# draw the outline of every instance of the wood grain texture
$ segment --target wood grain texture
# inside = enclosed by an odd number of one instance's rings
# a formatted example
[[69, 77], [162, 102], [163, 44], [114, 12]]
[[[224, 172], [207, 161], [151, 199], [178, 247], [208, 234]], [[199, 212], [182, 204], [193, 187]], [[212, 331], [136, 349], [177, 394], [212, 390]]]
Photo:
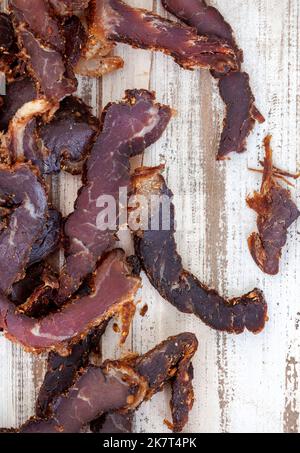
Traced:
[[[177, 231], [177, 237], [184, 264], [206, 283], [215, 287], [227, 296], [238, 295], [256, 286], [264, 289], [270, 308], [270, 319], [264, 332], [257, 336], [246, 334], [237, 337], [215, 333], [193, 317], [179, 313], [161, 298], [144, 277], [140, 298], [150, 307], [144, 319], [137, 313], [130, 336], [123, 349], [119, 349], [117, 335], [109, 329], [103, 341], [103, 356], [111, 358], [118, 357], [127, 351], [144, 352], [169, 335], [188, 330], [197, 334], [200, 344], [198, 353], [194, 361], [196, 400], [186, 432], [300, 432], [300, 392], [299, 387], [300, 365], [300, 226], [299, 222], [290, 229], [289, 238], [282, 257], [280, 274], [275, 277], [264, 276], [256, 266], [249, 254], [246, 241], [248, 234], [256, 229], [256, 215], [246, 207], [245, 196], [260, 186], [261, 176], [248, 171], [247, 167], [256, 167], [263, 154], [261, 143], [266, 132], [273, 135], [274, 158], [276, 165], [294, 172], [300, 164], [300, 79], [299, 41], [300, 33], [300, 6], [298, 0], [210, 0], [209, 3], [218, 7], [236, 31], [237, 39], [245, 54], [245, 69], [249, 72], [258, 107], [267, 118], [265, 125], [256, 127], [248, 142], [248, 152], [225, 162], [216, 162], [215, 158], [223, 116], [223, 106], [219, 98], [215, 82], [207, 72], [190, 72], [182, 70], [168, 57], [118, 45], [115, 52], [124, 57], [126, 64], [123, 71], [104, 77], [102, 81], [81, 80], [79, 93], [98, 113], [108, 101], [120, 99], [127, 88], [149, 88], [156, 91], [159, 101], [169, 104], [179, 112], [160, 141], [145, 152], [144, 161], [148, 166], [166, 162], [165, 177], [176, 195], [189, 195], [191, 202], [183, 204], [177, 211], [177, 221], [185, 224], [188, 218], [194, 226], [191, 231]], [[16, 426], [33, 413], [34, 401], [44, 370], [44, 358], [35, 358], [0, 337], [0, 426]], [[169, 432], [162, 420], [170, 417], [168, 393], [163, 392], [142, 406], [135, 418], [136, 432]], [[53, 199], [65, 214], [71, 211], [79, 184], [78, 178], [62, 175], [51, 183]], [[158, 1], [146, 0], [127, 0], [131, 4], [145, 7], [166, 15]], [[122, 232], [121, 243], [130, 253], [131, 245], [128, 234]], [[300, 181], [291, 192], [300, 206]], [[142, 159], [137, 159], [132, 165], [139, 165]]]

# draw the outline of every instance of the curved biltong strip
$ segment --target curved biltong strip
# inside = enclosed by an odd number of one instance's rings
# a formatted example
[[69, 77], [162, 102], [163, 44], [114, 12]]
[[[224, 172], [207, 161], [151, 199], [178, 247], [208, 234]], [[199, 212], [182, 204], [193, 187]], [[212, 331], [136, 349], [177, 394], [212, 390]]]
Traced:
[[256, 211], [258, 215], [257, 225], [258, 227], [258, 233], [252, 233], [248, 240], [249, 249], [254, 260], [261, 270], [267, 274], [272, 275], [276, 275], [279, 271], [279, 263], [281, 256], [281, 252], [287, 241], [287, 235], [288, 229], [299, 217], [300, 213], [295, 203], [291, 198], [291, 194], [289, 190], [283, 188], [276, 180], [276, 171], [273, 166], [272, 159], [272, 151], [270, 146], [271, 136], [267, 136], [264, 141], [266, 156], [264, 162], [263, 180], [260, 193], [256, 192], [252, 197], [248, 197], [247, 202], [250, 208]]
[[219, 148], [218, 153], [218, 159], [221, 160], [232, 152], [240, 153], [246, 151], [246, 140], [255, 125], [255, 121], [263, 123], [265, 120], [254, 105], [255, 99], [250, 87], [249, 76], [246, 72], [231, 72], [228, 76], [219, 78], [219, 88], [220, 94], [226, 106], [226, 115]]
[[6, 132], [8, 128], [10, 122], [14, 116], [21, 107], [28, 102], [32, 101], [37, 98], [37, 93], [34, 82], [31, 78], [27, 77], [22, 77], [18, 79], [13, 81], [7, 85], [6, 90], [6, 95], [2, 97], [2, 104], [0, 112], [0, 131]]
[[103, 231], [97, 226], [98, 218], [102, 211], [101, 204], [101, 196], [109, 197], [115, 201], [119, 199], [119, 189], [128, 187], [130, 180], [130, 168], [129, 159], [141, 153], [149, 146], [158, 140], [169, 123], [172, 113], [169, 107], [155, 103], [155, 95], [145, 90], [132, 90], [126, 92], [126, 99], [119, 103], [109, 104], [105, 109], [102, 116], [102, 131], [98, 136], [86, 164], [86, 170], [83, 176], [84, 185], [79, 192], [74, 211], [66, 221], [64, 230], [66, 241], [66, 263], [62, 273], [58, 304], [62, 303], [77, 290], [85, 277], [94, 271], [96, 263], [105, 251], [112, 248], [116, 242], [116, 234], [117, 230], [116, 219], [112, 219], [112, 223]]
[[51, 405], [51, 415], [48, 419], [38, 418], [33, 418], [23, 425], [20, 430], [21, 433], [35, 433], [39, 432], [48, 433], [77, 433], [83, 427], [99, 416], [110, 411], [125, 410], [133, 410], [144, 400], [147, 389], [147, 382], [131, 368], [121, 363], [111, 363], [107, 362], [103, 367], [98, 367], [90, 366], [80, 373], [78, 375], [73, 386], [67, 392], [56, 397]]
[[[240, 333], [247, 329], [254, 333], [258, 333], [264, 328], [267, 317], [267, 306], [262, 292], [256, 289], [241, 297], [228, 300], [224, 299], [215, 291], [208, 288], [193, 275], [185, 270], [182, 265], [182, 261], [177, 251], [177, 246], [175, 240], [175, 208], [171, 202], [170, 213], [170, 228], [161, 230], [144, 228], [134, 232], [135, 250], [137, 255], [140, 259], [143, 267], [152, 284], [164, 298], [174, 305], [180, 311], [187, 313], [192, 313], [199, 317], [205, 324], [217, 330], [232, 333]], [[150, 201], [152, 195], [172, 198], [172, 193], [168, 188], [161, 174], [161, 167], [157, 168], [141, 168], [136, 171], [132, 180], [134, 194], [143, 197], [143, 201], [147, 201], [147, 206], [151, 206]], [[149, 222], [151, 226], [151, 215], [157, 219], [161, 219], [162, 213], [162, 203], [149, 214]]]
[[164, 387], [167, 382], [171, 381], [172, 390], [171, 407], [173, 423], [173, 432], [181, 432], [188, 420], [188, 416], [193, 406], [194, 398], [194, 393], [192, 384], [193, 376], [193, 369], [191, 361], [198, 347], [198, 341], [194, 334], [190, 333], [181, 333], [183, 334], [171, 337], [147, 353], [136, 360], [135, 367], [139, 374], [145, 378], [149, 386], [147, 397], [150, 398]]
[[202, 0], [162, 0], [163, 6], [170, 12], [189, 26], [195, 27], [199, 35], [214, 36], [223, 39], [229, 43], [237, 53], [239, 66], [239, 72], [231, 72], [225, 77], [217, 72], [213, 72], [213, 76], [219, 79], [219, 88], [221, 96], [226, 106], [226, 115], [218, 153], [218, 159], [224, 159], [229, 153], [234, 152], [240, 153], [245, 151], [245, 143], [248, 136], [254, 127], [255, 121], [264, 122], [263, 116], [259, 113], [254, 104], [255, 100], [250, 87], [248, 74], [240, 71], [243, 60], [243, 53], [238, 47], [231, 27], [216, 8], [207, 5], [206, 1]]
[[0, 326], [8, 338], [21, 344], [25, 349], [34, 353], [54, 350], [66, 356], [70, 351], [71, 346], [87, 336], [92, 328], [99, 326], [107, 319], [114, 315], [122, 313], [123, 308], [133, 301], [140, 284], [140, 279], [131, 275], [122, 250], [115, 250], [99, 266], [91, 283], [93, 290], [90, 294], [74, 300], [64, 306], [61, 311], [57, 311], [37, 320], [16, 312], [15, 305], [3, 295], [0, 296]]
[[36, 415], [39, 417], [47, 417], [49, 414], [49, 408], [51, 403], [55, 398], [69, 389], [73, 383], [79, 370], [88, 366], [90, 353], [99, 347], [99, 342], [107, 326], [108, 321], [105, 321], [100, 327], [93, 329], [91, 333], [77, 344], [73, 345], [70, 355], [66, 357], [60, 355], [54, 352], [50, 352], [47, 363], [47, 371], [36, 402]]
[[47, 195], [45, 188], [43, 184], [31, 168], [25, 164], [17, 164], [11, 167], [0, 165], [0, 197], [9, 200], [10, 205], [14, 208], [9, 218], [8, 226], [0, 233], [0, 255], [5, 258], [0, 261], [0, 290], [6, 294], [10, 293], [12, 285], [23, 277], [25, 269], [30, 259], [31, 251], [34, 244], [39, 237], [47, 217], [48, 210]]
[[48, 45], [46, 45], [22, 24], [17, 27], [17, 32], [20, 42], [20, 46], [23, 50], [24, 57], [27, 62], [28, 70], [36, 82], [39, 90], [51, 101], [56, 102], [75, 92], [77, 88], [77, 81], [70, 67], [66, 65], [63, 57], [59, 52]]
[[226, 73], [232, 69], [237, 69], [237, 62], [235, 52], [230, 45], [218, 38], [198, 36], [192, 28], [172, 22], [144, 9], [133, 8], [120, 0], [91, 0], [90, 19], [91, 24], [90, 33], [93, 37], [100, 39], [105, 48], [105, 41], [121, 42], [132, 45], [134, 47], [160, 51], [172, 56], [179, 65], [187, 69], [206, 68], [215, 70], [221, 73]]

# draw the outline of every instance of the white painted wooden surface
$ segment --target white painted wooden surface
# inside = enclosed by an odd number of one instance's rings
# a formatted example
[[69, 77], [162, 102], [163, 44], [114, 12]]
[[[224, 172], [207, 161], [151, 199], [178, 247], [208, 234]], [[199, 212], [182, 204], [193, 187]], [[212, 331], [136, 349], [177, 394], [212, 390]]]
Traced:
[[[144, 164], [155, 165], [165, 161], [167, 182], [175, 193], [191, 194], [193, 203], [192, 208], [185, 206], [176, 214], [184, 219], [192, 217], [196, 226], [191, 233], [178, 232], [178, 241], [185, 265], [208, 284], [217, 288], [225, 295], [237, 295], [257, 286], [264, 290], [269, 304], [270, 320], [264, 332], [258, 336], [251, 335], [231, 336], [215, 333], [193, 317], [181, 314], [161, 299], [145, 278], [141, 296], [150, 309], [144, 319], [137, 314], [132, 331], [123, 351], [118, 350], [116, 334], [108, 331], [103, 342], [104, 357], [117, 357], [129, 349], [140, 353], [144, 352], [169, 335], [188, 330], [196, 333], [199, 340], [199, 351], [194, 361], [196, 401], [185, 432], [299, 432], [300, 393], [299, 386], [300, 364], [300, 222], [291, 228], [288, 243], [283, 253], [280, 276], [274, 277], [263, 276], [251, 259], [247, 247], [246, 238], [255, 228], [255, 215], [246, 207], [245, 197], [260, 185], [261, 177], [247, 170], [248, 166], [257, 166], [258, 159], [262, 157], [261, 141], [266, 133], [273, 133], [274, 160], [278, 166], [294, 171], [300, 164], [300, 62], [299, 58], [300, 6], [297, 0], [211, 0], [230, 21], [236, 32], [238, 41], [245, 53], [245, 69], [249, 72], [259, 108], [268, 117], [265, 125], [256, 127], [248, 142], [248, 152], [241, 156], [233, 156], [231, 161], [220, 163], [214, 161], [222, 122], [223, 108], [214, 82], [207, 72], [188, 72], [181, 69], [170, 59], [162, 55], [134, 50], [126, 46], [118, 46], [116, 50], [126, 61], [125, 69], [98, 81], [81, 80], [79, 93], [99, 112], [108, 101], [121, 99], [126, 88], [149, 88], [156, 91], [159, 101], [170, 104], [178, 113], [160, 142], [145, 152]], [[35, 400], [44, 370], [44, 358], [31, 356], [1, 337], [0, 342], [0, 427], [17, 426], [33, 413]], [[163, 392], [142, 406], [136, 416], [135, 428], [137, 432], [167, 432], [163, 418], [169, 418], [168, 395]], [[70, 211], [80, 180], [62, 174], [53, 184], [53, 199], [65, 214]], [[130, 0], [131, 4], [153, 9], [165, 15], [159, 1], [145, 0]], [[292, 191], [300, 205], [300, 181]], [[128, 238], [123, 239], [124, 246], [129, 249]]]

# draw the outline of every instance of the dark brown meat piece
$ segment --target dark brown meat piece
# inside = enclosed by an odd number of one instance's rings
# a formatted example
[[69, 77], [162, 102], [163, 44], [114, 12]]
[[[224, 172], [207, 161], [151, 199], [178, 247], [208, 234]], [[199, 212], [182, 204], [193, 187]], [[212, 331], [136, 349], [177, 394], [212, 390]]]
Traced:
[[73, 96], [69, 96], [61, 102], [60, 107], [56, 112], [50, 121], [43, 121], [41, 116], [51, 108], [50, 104], [42, 100], [38, 100], [25, 104], [17, 113], [11, 121], [9, 129], [10, 145], [10, 159], [12, 162], [17, 161], [30, 161], [39, 169], [42, 174], [51, 174], [60, 172], [63, 169], [73, 174], [78, 174], [82, 172], [82, 168], [87, 155], [91, 148], [95, 138], [99, 130], [99, 120], [92, 115], [90, 108], [79, 99]]
[[[259, 113], [254, 104], [255, 100], [250, 87], [248, 74], [241, 72], [230, 72], [225, 76], [215, 71], [212, 76], [219, 78], [219, 88], [221, 96], [226, 106], [226, 116], [224, 122], [224, 126], [218, 152], [218, 159], [223, 159], [232, 152], [243, 152], [246, 148], [246, 139], [254, 127], [255, 121], [264, 122], [263, 116]], [[235, 51], [238, 57], [239, 67], [235, 69], [241, 70], [241, 64], [243, 61], [243, 53], [238, 47], [231, 27], [216, 8], [207, 5], [207, 2], [203, 0], [162, 0], [163, 6], [170, 12], [189, 26], [195, 27], [199, 35], [214, 36], [225, 40]]]
[[60, 243], [62, 234], [62, 216], [60, 212], [53, 208], [50, 208], [48, 211], [47, 219], [43, 226], [42, 230], [38, 238], [34, 244], [32, 248], [28, 264], [27, 266], [31, 266], [36, 263], [38, 263], [45, 259], [51, 254], [56, 251]]
[[215, 70], [221, 73], [226, 73], [232, 69], [237, 69], [237, 62], [235, 52], [230, 45], [218, 38], [212, 37], [197, 36], [194, 29], [165, 19], [151, 12], [142, 9], [132, 8], [120, 0], [92, 0], [90, 10], [90, 35], [102, 41], [105, 47], [105, 40], [126, 43], [134, 47], [160, 51], [172, 56], [179, 65], [187, 69], [206, 68]]
[[13, 46], [15, 42], [15, 36], [13, 26], [10, 18], [7, 14], [3, 13], [0, 13], [0, 54], [7, 52], [11, 51], [10, 50]]
[[95, 137], [99, 130], [99, 120], [91, 114], [91, 109], [82, 101], [74, 96], [70, 96], [63, 100], [59, 109], [50, 123], [46, 123], [38, 128], [37, 134], [42, 143], [41, 159], [39, 163], [39, 156], [36, 161], [33, 156], [31, 160], [38, 165], [44, 175], [59, 172], [61, 168], [74, 174], [81, 173], [84, 161], [93, 144]]
[[43, 0], [9, 0], [9, 6], [15, 17], [19, 23], [25, 23], [30, 31], [31, 31], [45, 42], [49, 44], [63, 54], [65, 49], [65, 43], [58, 23], [52, 15], [47, 1]]
[[75, 433], [79, 432], [81, 428], [102, 414], [112, 411], [121, 410], [133, 410], [143, 401], [147, 387], [146, 383], [131, 367], [127, 367], [121, 363], [108, 363], [102, 367], [89, 366], [83, 372], [79, 374], [74, 384], [67, 393], [59, 395], [53, 402], [51, 406], [51, 415], [48, 419], [34, 418], [21, 427], [20, 432], [25, 433], [49, 432], [56, 433]]
[[37, 320], [16, 312], [14, 304], [7, 299], [4, 295], [0, 296], [0, 326], [8, 338], [21, 344], [25, 349], [34, 353], [54, 350], [63, 355], [69, 354], [72, 345], [85, 338], [93, 328], [99, 326], [107, 319], [117, 314], [122, 314], [123, 307], [127, 308], [128, 303], [132, 303], [140, 284], [140, 279], [131, 275], [123, 254], [119, 249], [109, 255], [99, 266], [90, 286], [94, 289], [91, 294], [79, 298], [75, 298], [61, 310]]
[[0, 197], [9, 200], [11, 205], [14, 209], [9, 218], [8, 226], [0, 233], [0, 254], [3, 258], [0, 262], [0, 290], [9, 295], [13, 284], [24, 276], [25, 269], [29, 262], [33, 245], [38, 239], [46, 221], [48, 209], [47, 196], [44, 185], [35, 174], [30, 167], [24, 164], [16, 164], [14, 167], [0, 166]]
[[[205, 324], [217, 330], [237, 334], [242, 332], [246, 329], [254, 333], [258, 333], [264, 328], [267, 317], [267, 306], [262, 292], [256, 289], [241, 297], [228, 300], [221, 297], [217, 292], [206, 287], [193, 275], [185, 270], [182, 265], [182, 260], [178, 253], [175, 238], [175, 208], [171, 202], [170, 213], [170, 227], [166, 228], [161, 223], [158, 229], [144, 228], [142, 224], [138, 230], [134, 232], [134, 238], [136, 255], [140, 258], [142, 266], [154, 287], [158, 290], [162, 297], [171, 303], [180, 311], [186, 313], [192, 313], [199, 317]], [[137, 170], [132, 180], [134, 195], [143, 196], [145, 201], [150, 205], [151, 196], [165, 196], [171, 199], [173, 195], [167, 186], [161, 174], [161, 168], [142, 168]], [[149, 215], [149, 223], [152, 218], [159, 220], [164, 215], [162, 204], [157, 204]]]
[[55, 13], [55, 14], [64, 16], [65, 15], [71, 15], [78, 12], [81, 12], [87, 8], [90, 0], [49, 0], [49, 2]]
[[90, 352], [98, 348], [100, 339], [106, 329], [107, 321], [105, 321], [101, 326], [95, 329], [84, 339], [73, 346], [70, 355], [66, 357], [61, 356], [57, 353], [51, 352], [48, 357], [47, 370], [36, 404], [36, 415], [39, 417], [47, 417], [49, 414], [49, 407], [54, 398], [67, 391], [73, 383], [79, 370], [88, 366]]
[[17, 42], [12, 23], [11, 18], [8, 14], [4, 13], [0, 13], [0, 71], [4, 73], [7, 81], [11, 81], [15, 76], [17, 71], [18, 61], [17, 55], [18, 49]]
[[80, 58], [83, 49], [87, 41], [88, 37], [84, 27], [80, 19], [76, 16], [71, 16], [66, 19], [63, 24], [63, 29], [65, 41], [65, 54], [67, 59], [73, 67], [77, 64]]
[[91, 431], [94, 433], [113, 434], [117, 434], [132, 433], [133, 425], [132, 427], [133, 421], [133, 413], [130, 412], [125, 414], [121, 413], [115, 412], [111, 413], [105, 414], [101, 417], [91, 422], [90, 427]]
[[265, 121], [254, 105], [255, 99], [250, 87], [248, 74], [244, 72], [231, 72], [228, 76], [220, 78], [219, 83], [220, 94], [226, 106], [226, 116], [224, 120], [224, 127], [222, 133], [220, 145], [218, 153], [218, 159], [223, 159], [232, 152], [242, 153], [246, 148], [246, 140], [255, 125], [255, 120], [261, 123]]
[[273, 167], [272, 158], [272, 151], [270, 146], [271, 136], [267, 136], [264, 141], [266, 153], [264, 164], [263, 180], [260, 193], [255, 192], [253, 197], [248, 197], [247, 202], [250, 208], [256, 211], [258, 215], [257, 225], [258, 227], [258, 233], [252, 233], [248, 240], [249, 249], [254, 260], [261, 270], [265, 273], [271, 275], [276, 275], [279, 271], [279, 263], [281, 256], [281, 252], [287, 241], [287, 235], [288, 229], [299, 217], [300, 213], [295, 203], [291, 198], [291, 194], [289, 190], [283, 188], [276, 180], [276, 172]]
[[49, 270], [44, 262], [40, 262], [31, 266], [27, 269], [25, 277], [21, 280], [13, 285], [11, 294], [10, 295], [10, 300], [12, 300], [16, 306], [22, 306], [32, 295], [39, 288], [43, 285], [44, 287], [45, 273], [49, 274]]
[[75, 210], [66, 221], [64, 231], [66, 239], [66, 263], [62, 274], [60, 290], [58, 303], [62, 303], [76, 291], [85, 277], [94, 271], [96, 263], [105, 251], [112, 248], [116, 242], [117, 226], [114, 219], [105, 228], [98, 225], [98, 220], [104, 206], [101, 201], [101, 196], [110, 197], [118, 201], [120, 188], [127, 188], [130, 182], [130, 169], [129, 158], [142, 153], [149, 146], [159, 139], [170, 120], [172, 113], [170, 108], [156, 103], [154, 94], [144, 90], [126, 91], [126, 97], [123, 102], [110, 104], [105, 108], [102, 117], [102, 131], [97, 138], [87, 162], [83, 180], [84, 184], [79, 193], [75, 206]]
[[164, 387], [169, 380], [171, 382], [172, 390], [171, 407], [173, 423], [173, 432], [181, 432], [188, 420], [188, 416], [193, 406], [194, 400], [194, 393], [192, 384], [193, 376], [193, 369], [191, 361], [198, 347], [198, 341], [194, 334], [188, 333], [183, 333], [169, 338], [153, 349], [146, 354], [137, 359], [135, 365], [135, 370], [148, 381], [149, 388], [147, 397], [150, 398]]
[[19, 109], [26, 103], [36, 99], [37, 95], [36, 89], [33, 80], [28, 77], [23, 77], [8, 84], [6, 88], [6, 95], [1, 97], [3, 102], [0, 112], [0, 130], [6, 132], [8, 128], [10, 122]]

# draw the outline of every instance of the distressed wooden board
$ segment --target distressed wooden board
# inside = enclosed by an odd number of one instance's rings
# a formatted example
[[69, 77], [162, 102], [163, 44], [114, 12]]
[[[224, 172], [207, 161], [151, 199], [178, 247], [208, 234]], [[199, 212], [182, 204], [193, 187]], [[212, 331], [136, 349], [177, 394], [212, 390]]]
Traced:
[[[258, 106], [267, 117], [265, 125], [257, 127], [248, 142], [248, 152], [241, 156], [233, 156], [230, 162], [217, 163], [214, 158], [218, 142], [223, 114], [223, 107], [218, 95], [215, 83], [207, 72], [188, 72], [181, 69], [165, 56], [131, 49], [126, 46], [118, 46], [116, 51], [126, 59], [125, 69], [100, 81], [81, 80], [79, 93], [99, 112], [106, 102], [121, 98], [126, 88], [149, 88], [155, 90], [160, 101], [168, 103], [177, 110], [178, 114], [159, 143], [145, 152], [144, 161], [148, 166], [166, 162], [165, 175], [172, 190], [179, 195], [190, 195], [191, 204], [185, 203], [177, 212], [177, 221], [191, 219], [194, 226], [191, 232], [179, 231], [177, 237], [185, 265], [208, 284], [216, 287], [225, 295], [235, 295], [257, 286], [264, 290], [270, 307], [270, 320], [264, 333], [258, 336], [247, 334], [235, 337], [213, 332], [191, 316], [180, 314], [161, 299], [144, 277], [141, 298], [150, 308], [144, 319], [137, 314], [132, 331], [123, 351], [118, 348], [116, 334], [108, 331], [103, 342], [104, 357], [117, 357], [127, 350], [144, 352], [169, 335], [187, 330], [197, 333], [200, 345], [194, 362], [196, 399], [186, 432], [299, 432], [300, 392], [299, 388], [300, 362], [299, 326], [300, 322], [300, 222], [291, 228], [288, 243], [283, 255], [280, 275], [274, 278], [264, 276], [256, 267], [249, 255], [246, 238], [255, 227], [255, 216], [245, 205], [245, 196], [259, 187], [261, 177], [248, 171], [247, 166], [255, 166], [262, 155], [261, 142], [266, 133], [273, 133], [274, 160], [278, 166], [294, 171], [300, 164], [300, 64], [299, 60], [300, 8], [298, 0], [211, 0], [230, 21], [245, 52], [245, 68], [250, 74]], [[1, 337], [0, 342], [0, 426], [16, 426], [33, 413], [34, 401], [44, 370], [44, 358], [34, 358]], [[170, 418], [167, 393], [161, 393], [140, 409], [136, 416], [135, 427], [137, 432], [167, 432], [163, 418]], [[64, 213], [71, 211], [79, 180], [63, 174], [53, 184], [53, 199]], [[158, 0], [130, 0], [131, 4], [156, 10], [165, 15]], [[128, 235], [122, 233], [122, 244], [130, 252], [130, 243]], [[300, 183], [298, 182], [292, 194], [300, 202]]]

